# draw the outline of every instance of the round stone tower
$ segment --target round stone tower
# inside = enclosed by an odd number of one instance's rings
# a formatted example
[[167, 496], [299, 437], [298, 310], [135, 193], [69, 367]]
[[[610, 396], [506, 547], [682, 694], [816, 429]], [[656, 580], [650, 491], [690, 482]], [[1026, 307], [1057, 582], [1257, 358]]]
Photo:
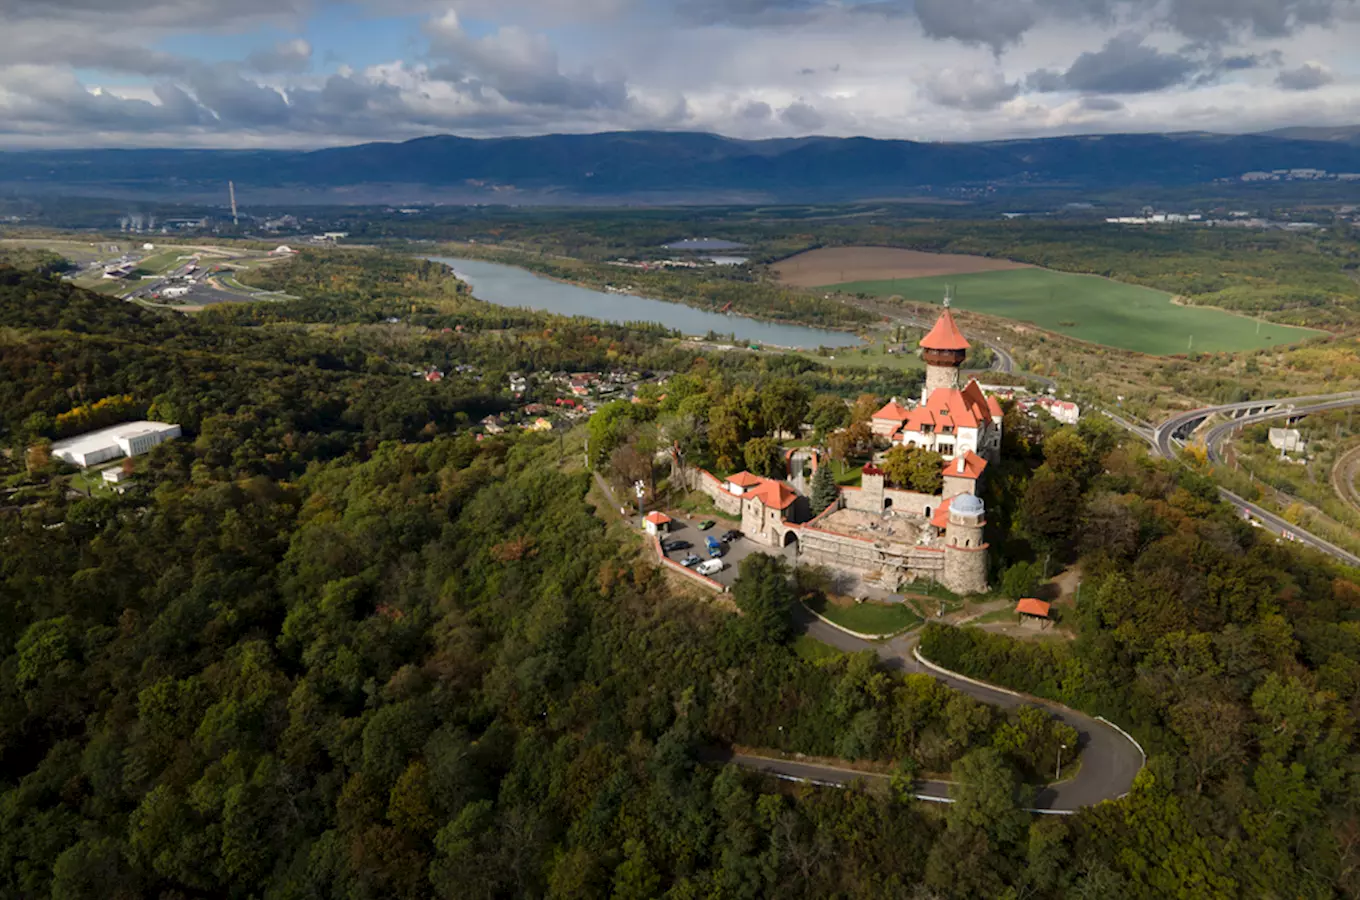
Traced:
[[944, 585], [956, 594], [984, 593], [987, 589], [988, 546], [984, 541], [985, 511], [983, 502], [974, 494], [966, 493], [954, 497], [950, 502], [945, 538]]
[[927, 402], [931, 394], [939, 388], [958, 388], [960, 370], [970, 345], [956, 324], [946, 301], [945, 309], [930, 332], [920, 342], [926, 367], [926, 378], [921, 402]]

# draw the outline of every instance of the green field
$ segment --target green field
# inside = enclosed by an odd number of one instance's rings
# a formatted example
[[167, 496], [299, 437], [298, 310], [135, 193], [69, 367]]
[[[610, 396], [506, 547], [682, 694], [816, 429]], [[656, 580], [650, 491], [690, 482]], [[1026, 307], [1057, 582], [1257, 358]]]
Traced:
[[820, 289], [883, 296], [897, 295], [912, 301], [939, 302], [950, 286], [956, 308], [1032, 323], [1041, 328], [1091, 342], [1153, 355], [1250, 350], [1293, 343], [1323, 334], [1318, 331], [1263, 322], [1214, 309], [1175, 305], [1164, 292], [1089, 275], [1079, 275], [1034, 268], [950, 276], [843, 283]]

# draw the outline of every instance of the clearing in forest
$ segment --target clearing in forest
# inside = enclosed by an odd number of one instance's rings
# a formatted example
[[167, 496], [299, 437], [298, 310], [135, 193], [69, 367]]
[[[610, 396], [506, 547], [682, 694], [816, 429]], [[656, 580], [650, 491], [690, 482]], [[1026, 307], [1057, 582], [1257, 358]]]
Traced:
[[1212, 308], [1179, 305], [1165, 292], [1090, 275], [1079, 275], [1032, 267], [944, 276], [826, 284], [826, 290], [938, 303], [951, 288], [955, 308], [1031, 323], [1041, 328], [1089, 342], [1154, 355], [1194, 352], [1231, 352], [1286, 345], [1319, 336], [1324, 332], [1252, 319]]
[[772, 267], [782, 282], [799, 287], [815, 287], [835, 283], [885, 280], [1012, 270], [1030, 268], [1027, 264], [979, 256], [928, 252], [884, 247], [836, 247], [812, 250], [783, 260]]

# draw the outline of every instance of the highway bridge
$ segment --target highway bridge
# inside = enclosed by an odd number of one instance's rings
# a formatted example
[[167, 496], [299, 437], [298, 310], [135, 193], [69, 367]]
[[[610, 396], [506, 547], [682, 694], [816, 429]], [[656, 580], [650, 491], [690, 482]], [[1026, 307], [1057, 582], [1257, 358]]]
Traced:
[[[1213, 415], [1227, 416], [1234, 420], [1214, 426], [1206, 435], [1206, 446], [1212, 458], [1217, 459], [1217, 448], [1232, 430], [1242, 425], [1277, 418], [1296, 420], [1308, 414], [1360, 405], [1360, 391], [1346, 393], [1246, 401], [1198, 409], [1178, 414], [1155, 426], [1135, 421], [1123, 415], [1104, 411], [1107, 417], [1150, 444], [1155, 455], [1174, 460], [1182, 441]], [[1360, 567], [1360, 557], [1308, 532], [1260, 506], [1225, 488], [1219, 488], [1220, 495], [1247, 516], [1255, 519], [1272, 532], [1288, 540], [1297, 541], [1329, 555], [1348, 565]]]

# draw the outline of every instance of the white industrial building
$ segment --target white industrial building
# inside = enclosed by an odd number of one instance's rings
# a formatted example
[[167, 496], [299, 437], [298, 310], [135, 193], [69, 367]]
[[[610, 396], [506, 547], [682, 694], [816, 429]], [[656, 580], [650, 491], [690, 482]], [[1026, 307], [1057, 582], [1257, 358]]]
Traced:
[[148, 421], [137, 421], [122, 424], [56, 442], [52, 446], [52, 456], [82, 468], [120, 458], [137, 456], [148, 452], [157, 445], [182, 435], [180, 425]]

